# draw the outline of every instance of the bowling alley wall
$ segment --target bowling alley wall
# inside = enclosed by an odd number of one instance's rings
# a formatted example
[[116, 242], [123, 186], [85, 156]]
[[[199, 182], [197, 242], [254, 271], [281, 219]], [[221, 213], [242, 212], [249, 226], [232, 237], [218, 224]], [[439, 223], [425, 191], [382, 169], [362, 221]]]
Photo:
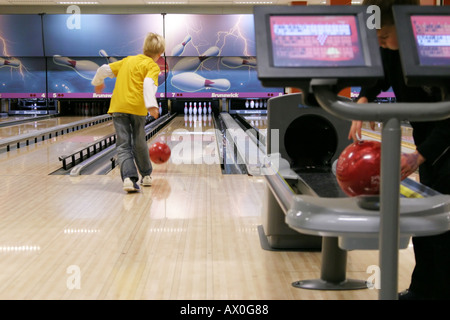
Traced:
[[148, 32], [157, 32], [166, 38], [166, 54], [157, 61], [161, 69], [158, 86], [157, 96], [158, 100], [175, 99], [250, 99], [260, 100], [283, 94], [283, 88], [269, 88], [263, 87], [257, 77], [253, 14], [227, 14], [221, 15], [205, 14], [88, 14], [75, 16], [70, 14], [12, 14], [0, 16], [0, 96], [1, 100], [16, 101], [27, 99], [51, 102], [67, 99], [110, 99], [116, 79], [105, 79], [106, 88], [102, 94], [95, 94], [91, 82], [98, 67], [104, 64], [119, 60], [129, 55], [142, 54], [142, 45]]

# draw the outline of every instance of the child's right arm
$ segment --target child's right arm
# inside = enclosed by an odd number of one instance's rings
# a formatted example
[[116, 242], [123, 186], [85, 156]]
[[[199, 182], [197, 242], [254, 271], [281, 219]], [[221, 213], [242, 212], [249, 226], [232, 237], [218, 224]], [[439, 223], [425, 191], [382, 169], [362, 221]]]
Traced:
[[91, 82], [92, 85], [96, 86], [96, 87], [101, 85], [104, 83], [104, 79], [108, 77], [111, 78], [115, 77], [114, 73], [112, 72], [111, 67], [107, 64], [103, 64], [102, 66], [98, 68], [96, 73], [92, 81]]

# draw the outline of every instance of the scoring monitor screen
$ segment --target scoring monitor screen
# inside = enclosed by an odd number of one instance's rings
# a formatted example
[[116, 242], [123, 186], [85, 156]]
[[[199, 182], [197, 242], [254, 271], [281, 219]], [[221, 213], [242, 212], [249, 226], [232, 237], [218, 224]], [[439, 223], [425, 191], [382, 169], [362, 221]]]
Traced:
[[429, 66], [450, 65], [450, 16], [442, 16], [438, 15], [434, 16], [426, 15], [411, 15], [411, 22], [416, 43], [420, 65]]
[[271, 15], [270, 20], [273, 65], [276, 67], [301, 67], [366, 66], [358, 33], [356, 17], [352, 15], [312, 16], [278, 15]]

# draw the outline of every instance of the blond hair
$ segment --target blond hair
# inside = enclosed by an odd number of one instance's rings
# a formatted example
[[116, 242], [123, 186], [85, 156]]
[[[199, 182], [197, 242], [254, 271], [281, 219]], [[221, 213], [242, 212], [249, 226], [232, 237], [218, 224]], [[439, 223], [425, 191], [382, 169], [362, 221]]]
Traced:
[[153, 33], [148, 33], [144, 41], [143, 50], [143, 54], [147, 56], [151, 57], [162, 54], [165, 50], [165, 39], [161, 36], [159, 34]]

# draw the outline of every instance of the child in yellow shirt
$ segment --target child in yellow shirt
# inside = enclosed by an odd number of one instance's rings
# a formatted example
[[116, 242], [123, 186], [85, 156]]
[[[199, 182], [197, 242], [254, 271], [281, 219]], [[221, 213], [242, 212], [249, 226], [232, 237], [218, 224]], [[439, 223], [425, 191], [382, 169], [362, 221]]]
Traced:
[[131, 192], [139, 191], [139, 172], [142, 177], [141, 182], [142, 186], [151, 186], [152, 181], [151, 176], [152, 168], [144, 129], [147, 113], [155, 118], [159, 118], [159, 111], [156, 99], [156, 93], [158, 86], [158, 76], [161, 70], [156, 62], [165, 50], [165, 41], [163, 37], [154, 33], [149, 33], [145, 39], [142, 54], [127, 57], [119, 61], [103, 65], [99, 67], [91, 83], [95, 86], [95, 92], [100, 93], [104, 88], [104, 79], [116, 77], [116, 81], [112, 96], [108, 113], [112, 115], [116, 134], [116, 143], [118, 154], [118, 160], [124, 191]]

